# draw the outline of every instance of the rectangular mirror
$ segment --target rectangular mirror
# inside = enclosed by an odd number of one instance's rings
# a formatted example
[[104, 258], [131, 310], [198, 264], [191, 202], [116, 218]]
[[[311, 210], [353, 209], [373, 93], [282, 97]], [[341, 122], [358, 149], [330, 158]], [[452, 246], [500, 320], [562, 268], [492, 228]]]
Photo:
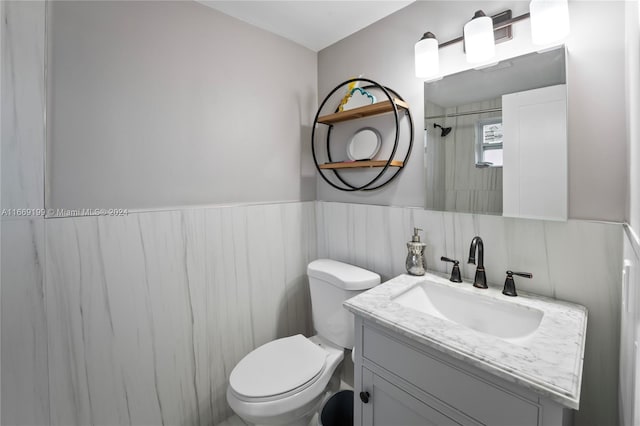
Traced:
[[470, 70], [447, 76], [439, 81], [424, 83], [426, 209], [560, 220], [566, 220], [567, 161], [566, 156], [566, 55], [564, 47], [542, 53], [532, 53], [509, 59], [487, 68]]

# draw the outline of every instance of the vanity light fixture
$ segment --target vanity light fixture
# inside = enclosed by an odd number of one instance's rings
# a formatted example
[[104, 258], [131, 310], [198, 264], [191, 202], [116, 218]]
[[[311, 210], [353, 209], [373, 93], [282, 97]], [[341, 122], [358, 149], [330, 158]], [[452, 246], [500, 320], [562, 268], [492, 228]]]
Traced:
[[415, 68], [416, 76], [420, 78], [429, 78], [437, 75], [439, 71], [439, 63], [438, 42], [434, 34], [430, 32], [426, 32], [420, 40], [415, 45]]
[[415, 46], [415, 61], [416, 77], [424, 79], [434, 79], [438, 77], [439, 69], [439, 56], [438, 49], [464, 40], [466, 57], [468, 62], [474, 64], [486, 62], [495, 56], [495, 42], [498, 30], [506, 29], [510, 31], [510, 26], [514, 23], [529, 18], [531, 19], [532, 42], [538, 45], [550, 45], [558, 43], [569, 34], [569, 21], [568, 0], [531, 0], [529, 7], [531, 12], [512, 18], [509, 10], [488, 18], [481, 10], [476, 11], [473, 19], [465, 24], [462, 36], [439, 44], [432, 32], [426, 32], [422, 38]]
[[478, 10], [472, 19], [464, 25], [463, 33], [464, 37], [466, 58], [469, 63], [475, 64], [487, 61], [495, 56], [495, 45], [493, 21], [490, 17], [486, 16], [482, 10]]
[[530, 4], [532, 42], [537, 45], [547, 45], [563, 39], [568, 35], [570, 30], [569, 21], [569, 13], [567, 0], [532, 0]]

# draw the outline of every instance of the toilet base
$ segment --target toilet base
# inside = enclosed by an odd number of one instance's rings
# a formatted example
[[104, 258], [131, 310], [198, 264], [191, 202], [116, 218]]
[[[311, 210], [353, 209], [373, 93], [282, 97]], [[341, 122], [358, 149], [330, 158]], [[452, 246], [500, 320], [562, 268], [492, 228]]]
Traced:
[[269, 419], [263, 418], [256, 419], [249, 416], [246, 417], [239, 415], [238, 416], [249, 425], [254, 426], [309, 426], [320, 407], [326, 396], [324, 392], [308, 404], [292, 412], [286, 413], [286, 415], [275, 417]]
[[[338, 367], [331, 378], [327, 387], [323, 393], [319, 396], [317, 401], [315, 400], [311, 404], [311, 411], [299, 418], [288, 423], [283, 423], [283, 421], [288, 421], [280, 417], [272, 419], [275, 423], [265, 423], [261, 418], [259, 423], [252, 422], [251, 419], [243, 418], [240, 416], [244, 422], [251, 426], [317, 426], [319, 423], [319, 419], [320, 411], [330, 397], [343, 388], [343, 384], [340, 378], [340, 367]], [[295, 417], [299, 413], [305, 411], [305, 407], [301, 407], [301, 409], [290, 415]], [[346, 384], [344, 388], [351, 389], [351, 387]]]

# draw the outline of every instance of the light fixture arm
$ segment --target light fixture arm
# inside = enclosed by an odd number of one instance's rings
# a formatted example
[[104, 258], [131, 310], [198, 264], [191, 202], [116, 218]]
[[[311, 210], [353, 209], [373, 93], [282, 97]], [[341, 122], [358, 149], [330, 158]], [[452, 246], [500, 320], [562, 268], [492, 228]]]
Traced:
[[[530, 18], [530, 13], [528, 12], [518, 16], [501, 22], [493, 26], [493, 30], [495, 31], [509, 26], [516, 22], [526, 19]], [[456, 38], [449, 40], [439, 44], [438, 47], [440, 48], [460, 42], [464, 40], [464, 35]]]

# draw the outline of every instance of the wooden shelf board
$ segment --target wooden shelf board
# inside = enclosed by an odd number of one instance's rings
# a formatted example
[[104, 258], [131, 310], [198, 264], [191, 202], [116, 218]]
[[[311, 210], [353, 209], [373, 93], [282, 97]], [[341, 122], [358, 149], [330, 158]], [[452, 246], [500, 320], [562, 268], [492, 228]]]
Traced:
[[[327, 163], [319, 165], [320, 169], [333, 169], [356, 168], [361, 168], [384, 167], [388, 161], [384, 160], [370, 160], [368, 161], [355, 161], [345, 162]], [[390, 164], [391, 167], [403, 167], [405, 162], [397, 160], [392, 160]]]
[[[318, 118], [318, 123], [329, 124], [377, 115], [393, 111], [393, 106], [391, 102], [387, 100], [341, 112], [325, 115]], [[399, 109], [409, 109], [409, 105], [400, 99], [394, 98], [393, 101]]]

